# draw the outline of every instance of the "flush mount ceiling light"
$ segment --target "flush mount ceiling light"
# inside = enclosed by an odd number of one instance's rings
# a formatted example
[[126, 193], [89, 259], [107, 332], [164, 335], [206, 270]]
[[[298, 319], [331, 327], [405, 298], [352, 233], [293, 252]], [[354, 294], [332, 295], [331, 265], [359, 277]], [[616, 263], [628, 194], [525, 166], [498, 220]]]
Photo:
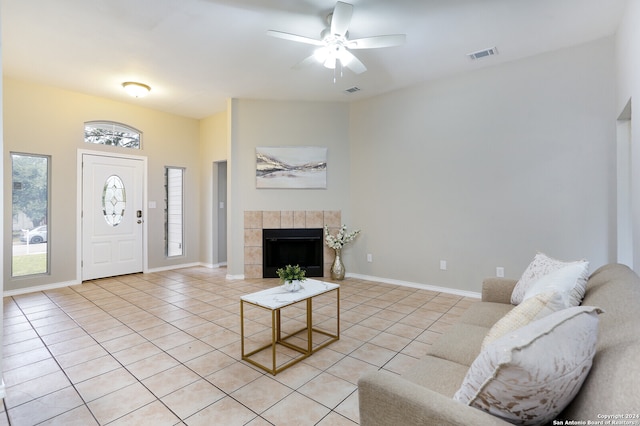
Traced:
[[123, 82], [122, 85], [125, 91], [130, 95], [134, 97], [139, 98], [146, 96], [150, 92], [151, 88], [148, 85], [136, 82]]

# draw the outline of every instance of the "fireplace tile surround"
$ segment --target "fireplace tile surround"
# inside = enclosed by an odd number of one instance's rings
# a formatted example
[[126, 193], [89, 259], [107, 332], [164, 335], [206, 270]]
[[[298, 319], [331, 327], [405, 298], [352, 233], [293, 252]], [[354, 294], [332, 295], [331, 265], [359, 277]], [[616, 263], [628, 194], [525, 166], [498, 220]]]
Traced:
[[[244, 211], [244, 278], [263, 278], [263, 264], [262, 230], [267, 229], [294, 228], [323, 228], [325, 224], [329, 226], [331, 233], [337, 232], [341, 225], [341, 211]], [[323, 244], [324, 250], [324, 263], [323, 268], [325, 277], [331, 275], [329, 271], [334, 255], [333, 250]]]

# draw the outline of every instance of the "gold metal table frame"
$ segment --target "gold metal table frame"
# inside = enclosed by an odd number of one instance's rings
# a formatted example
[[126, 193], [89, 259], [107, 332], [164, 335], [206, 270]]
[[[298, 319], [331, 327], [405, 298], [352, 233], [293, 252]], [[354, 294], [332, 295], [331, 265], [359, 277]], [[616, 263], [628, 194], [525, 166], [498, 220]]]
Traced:
[[[240, 302], [241, 338], [241, 351], [242, 359], [274, 375], [290, 367], [312, 355], [312, 354], [338, 340], [340, 332], [339, 314], [340, 310], [340, 285], [328, 283], [307, 279], [303, 285], [320, 284], [325, 287], [302, 293], [300, 297], [288, 302], [262, 303], [245, 299], [258, 295], [272, 295], [278, 287], [242, 296]], [[244, 307], [245, 303], [271, 311], [271, 342], [245, 354], [244, 319]], [[336, 291], [336, 334], [313, 327], [313, 297]], [[281, 309], [303, 301], [306, 302], [306, 326], [285, 336], [282, 336], [281, 323]], [[303, 355], [293, 359], [277, 367], [276, 348], [278, 344], [296, 351]], [[272, 366], [268, 367], [249, 357], [270, 348], [272, 353]], [[301, 347], [286, 340], [306, 330], [307, 334], [307, 347]], [[330, 337], [330, 339], [313, 348], [313, 332]]]

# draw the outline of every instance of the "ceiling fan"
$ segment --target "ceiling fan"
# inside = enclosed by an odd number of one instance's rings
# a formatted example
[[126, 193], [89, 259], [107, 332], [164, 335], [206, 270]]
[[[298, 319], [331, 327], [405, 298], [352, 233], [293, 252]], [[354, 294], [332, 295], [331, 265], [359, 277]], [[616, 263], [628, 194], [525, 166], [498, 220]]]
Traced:
[[405, 44], [406, 34], [381, 35], [351, 40], [348, 37], [348, 29], [351, 21], [353, 10], [353, 5], [338, 1], [332, 13], [328, 15], [327, 19], [329, 27], [322, 31], [320, 40], [298, 35], [268, 29], [267, 34], [271, 36], [293, 41], [314, 45], [319, 47], [312, 55], [292, 67], [299, 68], [316, 63], [322, 63], [326, 68], [334, 69], [338, 66], [348, 68], [359, 75], [368, 69], [350, 50], [390, 47]]

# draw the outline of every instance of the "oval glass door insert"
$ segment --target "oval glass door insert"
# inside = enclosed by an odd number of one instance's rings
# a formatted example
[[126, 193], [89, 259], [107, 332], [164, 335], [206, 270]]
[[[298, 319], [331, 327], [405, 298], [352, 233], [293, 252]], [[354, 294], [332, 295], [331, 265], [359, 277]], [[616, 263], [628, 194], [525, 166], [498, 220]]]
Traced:
[[108, 224], [114, 227], [120, 223], [125, 213], [126, 201], [126, 193], [123, 181], [116, 175], [111, 175], [106, 180], [104, 186], [102, 197], [103, 216]]

